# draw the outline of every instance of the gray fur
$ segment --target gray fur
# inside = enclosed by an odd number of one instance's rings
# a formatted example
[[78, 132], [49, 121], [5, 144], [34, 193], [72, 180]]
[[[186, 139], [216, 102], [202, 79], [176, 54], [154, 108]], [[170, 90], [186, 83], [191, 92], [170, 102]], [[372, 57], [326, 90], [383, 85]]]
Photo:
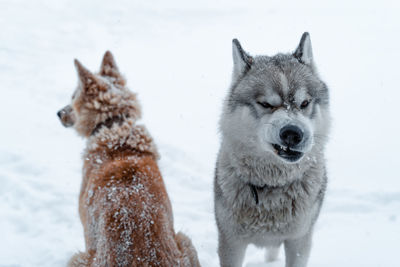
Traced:
[[[278, 54], [272, 57], [264, 56], [251, 57], [241, 47], [236, 39], [233, 44], [234, 69], [230, 91], [225, 103], [220, 123], [222, 142], [217, 160], [214, 185], [215, 213], [219, 236], [219, 254], [221, 266], [241, 266], [247, 245], [252, 244], [261, 247], [273, 248], [265, 260], [275, 260], [280, 244], [285, 245], [286, 267], [306, 267], [311, 245], [313, 226], [319, 214], [323, 200], [327, 182], [324, 154], [324, 148], [329, 130], [330, 119], [329, 110], [329, 99], [327, 86], [320, 80], [314, 65], [309, 34], [305, 32], [294, 54]], [[301, 142], [291, 147], [285, 145], [280, 134], [281, 129], [289, 124], [299, 128], [303, 135]], [[302, 156], [293, 160], [289, 160], [278, 155], [278, 150], [272, 144], [280, 147], [284, 156], [287, 151], [294, 151]], [[250, 185], [256, 187], [257, 204]], [[304, 104], [306, 99], [311, 101], [309, 105]], [[302, 104], [307, 107], [301, 109]]]

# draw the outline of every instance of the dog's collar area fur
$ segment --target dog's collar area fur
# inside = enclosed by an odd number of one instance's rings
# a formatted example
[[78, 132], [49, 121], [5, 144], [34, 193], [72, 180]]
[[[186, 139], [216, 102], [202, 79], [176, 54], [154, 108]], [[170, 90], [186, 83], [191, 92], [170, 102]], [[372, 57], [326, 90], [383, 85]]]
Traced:
[[270, 191], [274, 189], [279, 188], [279, 186], [269, 186], [267, 185], [259, 186], [249, 183], [248, 184], [248, 185], [250, 188], [252, 196], [254, 199], [257, 206], [259, 204], [259, 200], [258, 193], [260, 191]]
[[118, 123], [120, 126], [126, 118], [129, 118], [129, 115], [118, 115], [107, 119], [104, 121], [96, 125], [96, 126], [92, 132], [91, 135], [92, 136], [99, 132], [100, 129], [104, 126], [108, 128], [110, 128], [112, 127], [114, 123]]

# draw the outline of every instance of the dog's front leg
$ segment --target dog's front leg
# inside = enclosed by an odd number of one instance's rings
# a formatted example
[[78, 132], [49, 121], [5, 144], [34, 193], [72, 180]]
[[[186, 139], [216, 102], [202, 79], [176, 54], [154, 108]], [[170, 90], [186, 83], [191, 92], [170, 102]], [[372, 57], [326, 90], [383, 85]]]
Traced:
[[311, 246], [311, 241], [312, 235], [311, 231], [305, 235], [304, 236], [297, 239], [290, 239], [285, 241], [284, 244], [285, 249], [286, 267], [306, 267], [310, 252]]
[[243, 242], [238, 240], [236, 240], [233, 238], [227, 238], [222, 234], [220, 232], [219, 237], [219, 246], [218, 251], [220, 262], [220, 266], [223, 267], [238, 267], [242, 266], [242, 264], [246, 249], [247, 245]]

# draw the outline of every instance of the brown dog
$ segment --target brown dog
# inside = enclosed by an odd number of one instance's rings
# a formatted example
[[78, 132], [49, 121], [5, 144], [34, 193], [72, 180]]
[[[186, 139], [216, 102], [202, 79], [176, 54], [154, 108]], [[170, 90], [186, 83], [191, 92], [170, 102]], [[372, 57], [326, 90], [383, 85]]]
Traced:
[[140, 118], [140, 108], [135, 95], [125, 87], [125, 80], [119, 72], [111, 53], [107, 51], [104, 56], [99, 74], [93, 74], [81, 65], [79, 61], [75, 60], [79, 78], [79, 85], [72, 97], [72, 103], [58, 112], [61, 121], [65, 127], [73, 126], [79, 134], [87, 138], [87, 147], [84, 154], [83, 178], [79, 200], [79, 211], [85, 234], [86, 252], [74, 255], [69, 262], [69, 266], [200, 266], [195, 249], [188, 237], [181, 233], [175, 234], [171, 206], [164, 183], [157, 165], [158, 154], [152, 139], [143, 126], [138, 126], [134, 123]]

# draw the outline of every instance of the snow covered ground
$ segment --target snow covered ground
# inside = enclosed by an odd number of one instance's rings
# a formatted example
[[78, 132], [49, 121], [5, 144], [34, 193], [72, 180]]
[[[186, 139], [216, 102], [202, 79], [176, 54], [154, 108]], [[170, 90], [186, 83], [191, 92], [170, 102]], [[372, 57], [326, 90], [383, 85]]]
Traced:
[[[144, 121], [158, 144], [162, 157], [160, 164], [173, 206], [176, 228], [189, 234], [197, 248], [202, 266], [218, 266], [216, 230], [213, 213], [212, 187], [213, 171], [219, 141], [217, 125], [223, 99], [229, 86], [232, 63], [231, 56], [231, 39], [236, 36], [250, 54], [273, 54], [279, 51], [293, 51], [304, 30], [311, 33], [315, 59], [321, 74], [331, 88], [333, 129], [328, 149], [329, 175], [330, 182], [326, 201], [316, 228], [310, 266], [336, 267], [340, 266], [399, 267], [398, 253], [400, 245], [400, 141], [398, 137], [400, 130], [398, 102], [400, 95], [398, 65], [400, 58], [400, 22], [398, 1], [296, 1], [202, 1], [195, 2], [182, 0], [164, 1], [92, 1], [42, 0], [38, 1], [2, 0], [0, 4], [0, 75], [1, 87], [0, 122], [0, 266], [64, 266], [71, 254], [84, 248], [82, 229], [77, 211], [81, 172], [81, 153], [85, 144], [74, 132], [63, 128], [56, 117], [56, 111], [67, 103], [77, 82], [72, 60], [78, 57], [91, 71], [98, 68], [104, 51], [109, 48], [115, 55], [121, 71], [125, 73], [130, 88], [138, 93], [143, 107]], [[284, 263], [282, 250], [278, 263], [263, 264], [263, 251], [249, 247], [244, 264], [249, 267], [283, 267]]]

